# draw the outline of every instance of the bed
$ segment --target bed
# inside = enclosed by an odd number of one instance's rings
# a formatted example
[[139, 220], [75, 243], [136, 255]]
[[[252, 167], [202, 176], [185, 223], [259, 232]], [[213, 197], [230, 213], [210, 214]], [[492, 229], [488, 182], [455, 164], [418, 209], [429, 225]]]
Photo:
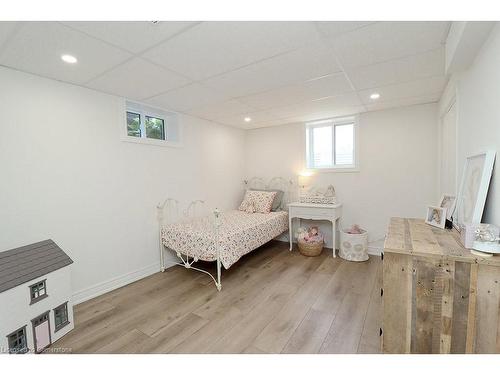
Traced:
[[[246, 189], [255, 190], [280, 190], [284, 193], [279, 205], [276, 210], [268, 213], [248, 213], [244, 211], [236, 210], [221, 212], [216, 209], [209, 215], [203, 215], [203, 200], [197, 200], [190, 203], [180, 216], [178, 200], [169, 198], [157, 206], [159, 225], [159, 238], [161, 270], [163, 272], [168, 264], [178, 265], [208, 274], [213, 280], [218, 290], [222, 289], [221, 278], [221, 267], [228, 269], [243, 256], [282, 234], [288, 230], [288, 214], [287, 207], [290, 197], [290, 189], [292, 182], [276, 176], [266, 184], [261, 178], [253, 178], [244, 182]], [[193, 263], [200, 261], [216, 262], [217, 272], [215, 276], [205, 270], [198, 268]], [[172, 252], [176, 257], [176, 261], [167, 260], [164, 252]]]

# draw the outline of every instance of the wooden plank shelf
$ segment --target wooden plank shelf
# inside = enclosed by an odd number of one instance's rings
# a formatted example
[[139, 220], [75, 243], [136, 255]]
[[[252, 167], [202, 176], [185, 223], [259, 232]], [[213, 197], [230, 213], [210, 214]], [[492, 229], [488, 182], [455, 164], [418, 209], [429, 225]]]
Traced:
[[482, 258], [473, 255], [461, 245], [458, 231], [441, 229], [426, 225], [422, 219], [391, 218], [384, 247], [383, 270], [383, 326], [382, 345], [384, 353], [500, 353], [500, 257]]

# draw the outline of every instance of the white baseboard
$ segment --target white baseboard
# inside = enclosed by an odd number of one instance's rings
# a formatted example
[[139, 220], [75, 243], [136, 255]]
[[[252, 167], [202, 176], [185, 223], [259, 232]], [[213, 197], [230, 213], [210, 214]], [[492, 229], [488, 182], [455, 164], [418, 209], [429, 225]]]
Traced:
[[141, 279], [160, 271], [160, 266], [158, 262], [121, 276], [116, 277], [106, 281], [102, 282], [90, 287], [76, 292], [72, 296], [73, 304], [75, 305], [96, 297], [103, 294]]
[[376, 247], [368, 246], [368, 251], [367, 251], [369, 255], [380, 256], [381, 256], [382, 252], [382, 248]]

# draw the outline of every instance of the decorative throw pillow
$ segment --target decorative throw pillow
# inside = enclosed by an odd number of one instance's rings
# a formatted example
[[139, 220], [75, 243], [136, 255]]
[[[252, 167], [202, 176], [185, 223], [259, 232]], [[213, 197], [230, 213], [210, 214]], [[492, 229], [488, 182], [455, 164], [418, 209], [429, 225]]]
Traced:
[[253, 189], [253, 188], [249, 190], [256, 191], [272, 191], [276, 192], [276, 195], [272, 205], [271, 211], [274, 212], [279, 210], [282, 204], [282, 201], [284, 196], [284, 192], [283, 190], [275, 189]]
[[257, 191], [253, 191], [247, 190], [244, 198], [238, 209], [245, 212], [249, 204], [253, 205], [255, 212], [264, 213], [270, 213], [274, 199], [276, 195], [276, 192]]
[[246, 211], [248, 207], [252, 206], [254, 209], [255, 211], [255, 209], [251, 200], [250, 201], [250, 197], [245, 193], [245, 195], [242, 202], [241, 203], [238, 209], [238, 210], [242, 211]]
[[253, 213], [255, 213], [255, 208], [253, 203], [251, 202], [250, 201], [245, 210], [245, 212], [246, 212], [250, 214]]

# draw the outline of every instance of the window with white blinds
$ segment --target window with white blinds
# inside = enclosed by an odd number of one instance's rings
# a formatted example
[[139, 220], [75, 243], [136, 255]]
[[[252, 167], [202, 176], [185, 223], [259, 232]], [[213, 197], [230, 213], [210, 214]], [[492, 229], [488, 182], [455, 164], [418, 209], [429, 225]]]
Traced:
[[306, 125], [306, 150], [307, 168], [312, 169], [352, 169], [357, 167], [356, 152], [356, 117], [347, 117], [345, 118], [338, 118], [308, 123]]

